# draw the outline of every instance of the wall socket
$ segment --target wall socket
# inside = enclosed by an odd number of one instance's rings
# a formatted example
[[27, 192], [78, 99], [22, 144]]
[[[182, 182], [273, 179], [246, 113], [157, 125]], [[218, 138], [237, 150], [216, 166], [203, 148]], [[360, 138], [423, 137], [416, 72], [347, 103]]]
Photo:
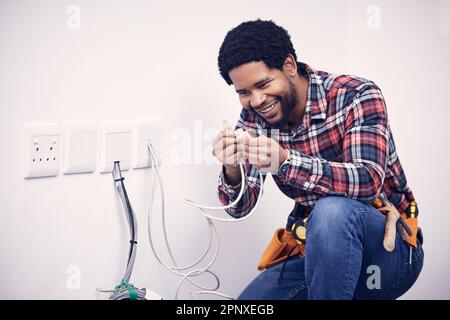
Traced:
[[30, 178], [54, 176], [59, 175], [60, 165], [60, 129], [58, 124], [52, 123], [46, 124], [31, 124], [25, 125], [24, 142], [25, 147], [24, 168], [24, 178]]

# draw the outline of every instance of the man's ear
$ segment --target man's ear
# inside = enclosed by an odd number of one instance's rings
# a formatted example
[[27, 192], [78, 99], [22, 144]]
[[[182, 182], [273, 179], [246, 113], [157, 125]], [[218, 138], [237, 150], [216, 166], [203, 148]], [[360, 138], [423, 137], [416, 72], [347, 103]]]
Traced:
[[292, 54], [288, 54], [288, 55], [283, 64], [283, 71], [288, 75], [293, 77], [294, 76], [297, 74], [297, 63], [294, 58]]

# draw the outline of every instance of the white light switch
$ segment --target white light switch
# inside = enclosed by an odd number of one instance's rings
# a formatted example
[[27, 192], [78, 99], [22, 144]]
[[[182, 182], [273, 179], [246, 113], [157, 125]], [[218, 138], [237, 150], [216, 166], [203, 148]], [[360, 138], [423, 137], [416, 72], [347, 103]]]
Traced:
[[97, 152], [97, 127], [95, 122], [91, 121], [87, 121], [83, 122], [68, 122], [64, 124], [63, 141], [63, 173], [67, 174], [72, 173], [81, 173], [94, 172], [96, 168]]
[[29, 178], [55, 176], [59, 174], [60, 166], [60, 129], [58, 123], [45, 123], [43, 124], [26, 124], [24, 130], [24, 146], [25, 150], [24, 165], [24, 177]]
[[150, 119], [141, 119], [133, 121], [133, 168], [142, 168], [151, 167], [152, 165], [151, 159], [149, 153], [148, 144], [149, 139], [153, 147], [157, 156], [158, 162], [158, 166], [162, 165], [161, 164], [161, 143], [160, 143], [162, 131], [162, 124], [160, 118], [154, 118]]
[[120, 161], [121, 170], [127, 170], [130, 168], [131, 148], [131, 133], [130, 124], [127, 122], [104, 122], [101, 126], [101, 151], [100, 172], [105, 173], [112, 172], [114, 163], [116, 161]]

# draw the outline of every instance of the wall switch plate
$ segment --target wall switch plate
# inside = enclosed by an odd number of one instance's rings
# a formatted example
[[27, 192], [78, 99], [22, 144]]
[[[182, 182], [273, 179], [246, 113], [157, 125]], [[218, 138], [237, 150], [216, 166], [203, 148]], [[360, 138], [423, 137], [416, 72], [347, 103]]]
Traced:
[[153, 118], [149, 119], [142, 119], [134, 120], [132, 125], [133, 127], [133, 168], [144, 168], [152, 166], [151, 158], [149, 153], [148, 144], [149, 139], [156, 153], [159, 167], [161, 164], [161, 145], [162, 123], [159, 118]]
[[112, 172], [115, 161], [120, 161], [120, 166], [121, 170], [127, 170], [130, 168], [131, 148], [131, 130], [129, 122], [103, 122], [101, 125], [101, 131], [100, 135], [101, 143], [101, 149], [100, 172], [105, 173]]
[[30, 178], [56, 176], [59, 174], [60, 166], [60, 129], [58, 123], [43, 123], [41, 124], [26, 124], [24, 130], [24, 146], [25, 150], [24, 155], [24, 178]]
[[68, 122], [64, 123], [63, 134], [63, 173], [67, 174], [80, 173], [85, 173], [94, 172], [96, 168], [97, 154], [97, 126], [95, 122], [90, 121]]

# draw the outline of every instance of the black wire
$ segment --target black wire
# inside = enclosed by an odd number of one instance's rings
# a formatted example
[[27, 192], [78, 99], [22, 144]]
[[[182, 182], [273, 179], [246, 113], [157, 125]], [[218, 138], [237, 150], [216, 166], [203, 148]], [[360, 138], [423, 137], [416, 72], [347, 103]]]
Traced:
[[283, 281], [283, 275], [285, 268], [287, 262], [295, 248], [297, 248], [298, 244], [298, 242], [290, 251], [286, 259], [283, 263], [280, 273], [280, 274], [278, 281], [280, 285]]
[[134, 247], [137, 243], [135, 240], [135, 227], [134, 219], [133, 217], [131, 204], [126, 190], [124, 182], [124, 178], [122, 176], [122, 172], [120, 168], [120, 163], [121, 162], [117, 161], [117, 165], [119, 177], [119, 179], [114, 179], [116, 182], [120, 180], [120, 185], [125, 198], [125, 202], [127, 209], [127, 214], [131, 227], [131, 236], [130, 245], [127, 262], [127, 268], [129, 264], [130, 263], [133, 252]]
[[132, 228], [132, 232], [131, 237], [133, 239], [135, 238], [134, 219], [132, 213], [131, 203], [130, 202], [128, 196], [123, 180], [121, 182], [122, 189], [125, 197], [125, 201], [127, 206], [127, 213], [129, 217]]
[[127, 265], [129, 264], [132, 256], [133, 251], [133, 247], [135, 244], [135, 236], [134, 219], [132, 214], [132, 210], [131, 206], [126, 190], [123, 180], [121, 180], [122, 191], [123, 191], [125, 197], [125, 201], [127, 208], [127, 212], [131, 226], [131, 236], [129, 253], [128, 258]]

